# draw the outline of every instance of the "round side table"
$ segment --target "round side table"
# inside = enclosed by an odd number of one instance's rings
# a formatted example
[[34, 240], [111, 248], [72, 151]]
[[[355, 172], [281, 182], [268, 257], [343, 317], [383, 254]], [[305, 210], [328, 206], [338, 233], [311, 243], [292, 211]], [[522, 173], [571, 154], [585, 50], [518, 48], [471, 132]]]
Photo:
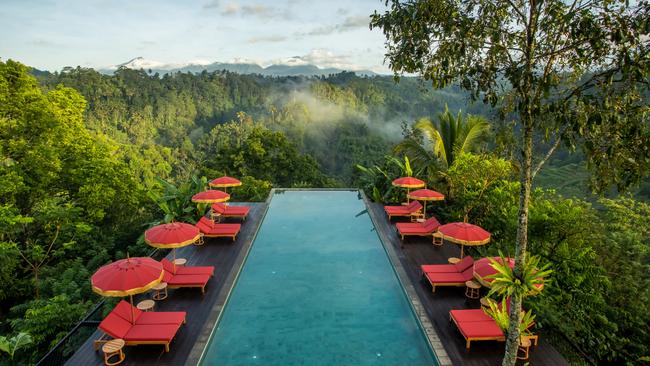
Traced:
[[433, 240], [433, 245], [437, 246], [441, 246], [443, 245], [443, 241], [444, 235], [441, 233], [437, 231], [432, 234]]
[[187, 259], [183, 258], [178, 258], [174, 260], [173, 263], [174, 264], [178, 266], [182, 266], [186, 264], [187, 263]]
[[155, 291], [153, 295], [153, 299], [158, 301], [166, 299], [168, 295], [167, 288], [167, 284], [166, 282], [162, 282], [152, 288]]
[[147, 312], [146, 311], [154, 310], [153, 309], [155, 305], [155, 301], [153, 300], [142, 300], [144, 301], [140, 301], [136, 306], [139, 310]]
[[[102, 350], [104, 353], [104, 361], [105, 365], [110, 366], [117, 365], [123, 362], [125, 358], [125, 354], [123, 352], [123, 348], [125, 345], [125, 341], [122, 339], [114, 339], [109, 341], [108, 341], [102, 346]], [[113, 361], [110, 359], [117, 357], [117, 360]]]
[[472, 280], [465, 282], [466, 288], [466, 292], [465, 294], [467, 298], [472, 299], [478, 299], [480, 296], [480, 291], [481, 285], [478, 283]]
[[531, 341], [530, 338], [526, 337], [521, 337], [519, 346], [516, 358], [518, 359], [527, 360], [529, 357], [529, 350], [531, 345]]
[[449, 258], [448, 259], [448, 263], [451, 264], [455, 264], [459, 262], [460, 262], [461, 259], [456, 257], [451, 257]]
[[492, 299], [486, 296], [481, 298], [480, 301], [481, 306], [485, 308], [490, 308], [490, 303], [494, 303], [495, 301]]

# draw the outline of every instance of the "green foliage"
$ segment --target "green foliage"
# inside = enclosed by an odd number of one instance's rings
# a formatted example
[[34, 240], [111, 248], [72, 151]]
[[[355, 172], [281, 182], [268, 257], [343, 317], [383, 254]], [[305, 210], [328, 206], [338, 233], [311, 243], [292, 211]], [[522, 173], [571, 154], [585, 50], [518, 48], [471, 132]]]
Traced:
[[489, 191], [499, 187], [505, 185], [507, 180], [512, 177], [513, 168], [511, 163], [503, 159], [497, 158], [487, 155], [482, 156], [466, 153], [458, 155], [445, 174], [447, 178], [448, 184], [449, 198], [456, 201], [459, 206], [463, 207], [461, 214], [464, 220], [468, 220], [470, 213], [479, 206], [482, 206], [480, 211], [489, 216], [490, 212], [487, 207], [491, 202], [488, 200], [484, 200], [486, 194], [490, 195]]
[[[509, 329], [510, 317], [506, 306], [507, 300], [505, 299], [499, 303], [492, 301], [489, 302], [489, 308], [485, 309], [486, 314], [493, 318], [501, 330], [506, 331]], [[533, 315], [532, 310], [529, 310], [522, 315], [519, 327], [520, 334], [525, 335], [531, 335], [530, 328], [534, 325], [535, 319], [535, 315]]]
[[397, 178], [405, 176], [412, 176], [414, 172], [411, 167], [408, 157], [404, 157], [404, 161], [392, 156], [388, 155], [384, 157], [384, 162], [382, 166], [376, 165], [369, 168], [359, 165], [356, 166], [359, 176], [355, 178], [357, 183], [371, 199], [377, 202], [395, 203], [403, 201], [406, 201], [406, 190], [392, 185], [392, 181]]
[[32, 337], [27, 333], [21, 332], [10, 338], [5, 337], [7, 336], [0, 336], [0, 350], [8, 354], [13, 361], [13, 359], [16, 351], [26, 346], [32, 342]]
[[196, 159], [202, 162], [202, 169], [223, 172], [227, 174], [241, 177], [246, 176], [269, 182], [278, 187], [290, 187], [297, 182], [304, 182], [311, 187], [325, 187], [335, 185], [332, 181], [320, 171], [318, 164], [311, 156], [301, 154], [293, 144], [282, 133], [272, 131], [253, 121], [251, 117], [243, 113], [239, 113], [237, 122], [232, 122], [216, 126], [198, 143], [200, 153]]
[[528, 257], [524, 262], [519, 276], [515, 274], [513, 270], [509, 265], [505, 257], [500, 252], [500, 262], [490, 257], [490, 264], [497, 272], [487, 277], [493, 279], [489, 295], [496, 294], [504, 298], [514, 297], [523, 299], [528, 296], [539, 294], [541, 286], [548, 282], [547, 277], [553, 272], [549, 268], [549, 264], [540, 267], [540, 258], [536, 256]]
[[470, 115], [464, 118], [460, 110], [455, 118], [446, 105], [444, 112], [440, 113], [435, 124], [430, 119], [422, 118], [413, 125], [414, 129], [420, 130], [427, 139], [431, 147], [432, 155], [420, 146], [414, 146], [413, 139], [406, 139], [395, 147], [395, 151], [399, 154], [410, 155], [422, 167], [434, 164], [428, 160], [434, 157], [439, 160], [443, 167], [449, 167], [453, 165], [456, 156], [476, 150], [479, 144], [489, 131], [490, 125], [484, 118]]
[[192, 176], [189, 181], [181, 184], [178, 187], [163, 179], [158, 178], [158, 186], [153, 188], [148, 191], [148, 195], [156, 204], [164, 214], [164, 218], [151, 224], [156, 225], [162, 223], [167, 223], [175, 221], [182, 222], [196, 223], [205, 212], [207, 204], [197, 204], [191, 201], [192, 196], [207, 189], [208, 187], [208, 182], [206, 177], [202, 177]]
[[13, 329], [19, 332], [24, 332], [31, 335], [35, 346], [37, 346], [40, 352], [46, 351], [68, 332], [71, 327], [87, 312], [91, 304], [90, 302], [75, 303], [71, 303], [69, 298], [64, 294], [60, 294], [46, 300], [44, 299], [35, 300], [16, 306], [11, 309], [14, 319], [10, 322]]

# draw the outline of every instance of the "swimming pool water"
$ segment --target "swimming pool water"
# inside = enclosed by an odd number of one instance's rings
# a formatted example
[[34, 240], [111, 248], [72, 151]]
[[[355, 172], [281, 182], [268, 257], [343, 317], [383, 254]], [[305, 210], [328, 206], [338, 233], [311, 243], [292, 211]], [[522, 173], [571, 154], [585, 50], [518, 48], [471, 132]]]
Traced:
[[364, 205], [356, 191], [276, 191], [260, 229], [226, 305], [202, 357], [202, 365], [394, 365], [436, 365], [435, 358], [410, 307]]

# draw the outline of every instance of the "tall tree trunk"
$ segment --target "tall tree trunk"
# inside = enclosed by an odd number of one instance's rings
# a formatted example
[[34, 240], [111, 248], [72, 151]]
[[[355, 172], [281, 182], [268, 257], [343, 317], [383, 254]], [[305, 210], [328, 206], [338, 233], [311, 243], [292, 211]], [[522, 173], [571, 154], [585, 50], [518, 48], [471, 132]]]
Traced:
[[[526, 259], [526, 255], [528, 240], [527, 234], [530, 196], [532, 181], [532, 160], [533, 134], [532, 119], [530, 113], [523, 118], [524, 129], [523, 134], [522, 159], [522, 165], [520, 181], [520, 195], [518, 215], [518, 224], [516, 241], [515, 266], [513, 271], [516, 278], [521, 278], [523, 265]], [[521, 319], [522, 299], [517, 296], [513, 296], [510, 300], [509, 328], [507, 334], [506, 347], [504, 357], [502, 362], [502, 366], [515, 366], [517, 353], [520, 337], [519, 326]]]

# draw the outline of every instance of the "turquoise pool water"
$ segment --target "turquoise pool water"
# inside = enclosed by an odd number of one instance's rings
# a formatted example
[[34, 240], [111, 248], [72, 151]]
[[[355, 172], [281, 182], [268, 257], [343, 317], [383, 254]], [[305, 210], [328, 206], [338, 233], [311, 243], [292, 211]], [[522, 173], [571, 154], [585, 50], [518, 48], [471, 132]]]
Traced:
[[202, 365], [336, 365], [437, 365], [435, 358], [416, 319], [357, 191], [279, 191], [273, 196], [270, 206], [220, 319], [203, 354]]

